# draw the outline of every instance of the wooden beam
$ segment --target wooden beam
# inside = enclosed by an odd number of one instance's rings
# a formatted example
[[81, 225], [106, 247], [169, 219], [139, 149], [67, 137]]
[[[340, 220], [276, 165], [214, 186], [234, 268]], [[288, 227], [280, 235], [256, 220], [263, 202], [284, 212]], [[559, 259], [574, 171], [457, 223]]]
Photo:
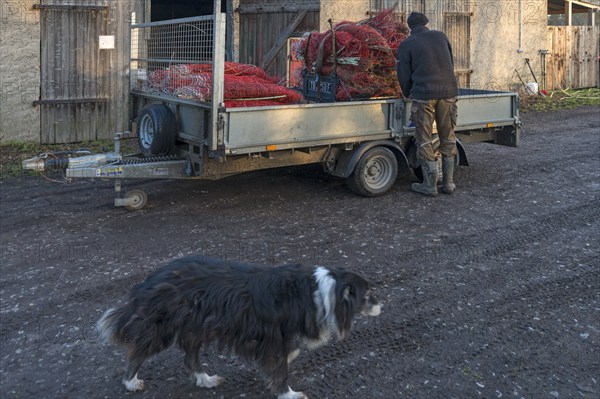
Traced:
[[565, 5], [565, 22], [567, 26], [571, 26], [572, 24], [572, 4], [571, 2], [567, 0], [564, 5]]
[[33, 4], [32, 8], [38, 10], [36, 9], [43, 10], [41, 9], [62, 10], [106, 10], [110, 9], [108, 5], [90, 5], [84, 4], [74, 5], [52, 4]]
[[567, 1], [571, 3], [571, 7], [572, 13], [583, 13], [595, 10], [597, 11], [600, 10], [600, 6], [579, 1], [575, 0], [549, 0], [547, 10], [548, 14], [567, 14]]
[[318, 1], [311, 4], [293, 4], [292, 2], [283, 6], [281, 5], [271, 5], [249, 4], [240, 4], [236, 11], [240, 14], [256, 14], [279, 13], [291, 13], [304, 11], [311, 12], [317, 12], [321, 9]]
[[580, 6], [586, 8], [593, 9], [597, 10], [600, 9], [600, 6], [593, 4], [580, 1], [576, 0], [567, 0], [570, 2], [575, 5]]
[[106, 98], [71, 98], [67, 99], [42, 99], [33, 101], [33, 106], [42, 105], [51, 105], [72, 104], [78, 104], [101, 103], [108, 103], [110, 99]]
[[299, 11], [291, 22], [281, 33], [276, 40], [274, 46], [268, 51], [260, 65], [261, 69], [266, 69], [275, 58], [277, 54], [284, 45], [289, 37], [308, 13], [307, 9], [302, 11]]

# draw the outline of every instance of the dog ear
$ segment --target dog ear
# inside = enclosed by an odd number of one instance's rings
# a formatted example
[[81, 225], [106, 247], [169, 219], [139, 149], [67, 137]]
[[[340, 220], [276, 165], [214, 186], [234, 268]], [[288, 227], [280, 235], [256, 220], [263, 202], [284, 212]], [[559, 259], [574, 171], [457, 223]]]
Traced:
[[351, 283], [344, 284], [339, 284], [336, 291], [336, 299], [335, 314], [337, 322], [339, 337], [343, 339], [345, 336], [351, 329], [353, 317], [356, 312], [357, 302], [357, 291], [355, 286]]

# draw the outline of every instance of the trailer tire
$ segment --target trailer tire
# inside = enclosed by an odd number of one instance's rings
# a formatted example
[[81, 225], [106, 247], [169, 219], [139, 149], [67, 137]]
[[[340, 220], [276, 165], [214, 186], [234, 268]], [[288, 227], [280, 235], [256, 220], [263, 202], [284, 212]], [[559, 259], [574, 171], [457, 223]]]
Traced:
[[353, 192], [366, 197], [373, 197], [385, 194], [394, 184], [398, 174], [398, 162], [393, 152], [387, 148], [382, 146], [378, 146], [372, 148], [362, 155], [353, 172], [346, 180], [346, 184]]
[[147, 157], [167, 154], [172, 150], [175, 144], [176, 136], [176, 122], [175, 117], [169, 108], [162, 104], [150, 104], [143, 108], [137, 118], [137, 134], [139, 147], [142, 154]]
[[130, 191], [125, 194], [125, 199], [129, 200], [129, 204], [125, 205], [125, 208], [130, 211], [135, 211], [143, 209], [147, 203], [147, 195], [145, 191], [136, 189]]

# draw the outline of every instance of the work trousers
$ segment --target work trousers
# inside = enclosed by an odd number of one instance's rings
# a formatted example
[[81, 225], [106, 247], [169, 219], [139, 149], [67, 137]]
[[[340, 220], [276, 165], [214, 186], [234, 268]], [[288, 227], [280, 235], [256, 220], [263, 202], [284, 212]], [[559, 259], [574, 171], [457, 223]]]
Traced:
[[[424, 161], [434, 161], [441, 154], [447, 157], [454, 157], [457, 152], [455, 131], [457, 116], [457, 109], [456, 98], [450, 98], [448, 99], [420, 100], [412, 100], [412, 120], [415, 126], [415, 138], [417, 146], [417, 158]], [[433, 124], [435, 120], [437, 128], [437, 133], [433, 133]]]

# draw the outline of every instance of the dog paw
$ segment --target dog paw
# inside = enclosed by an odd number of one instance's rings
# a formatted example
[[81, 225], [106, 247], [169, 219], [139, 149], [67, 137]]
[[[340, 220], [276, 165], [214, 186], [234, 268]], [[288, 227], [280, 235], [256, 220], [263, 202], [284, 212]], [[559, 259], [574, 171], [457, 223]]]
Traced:
[[127, 390], [134, 392], [136, 391], [140, 391], [144, 389], [144, 381], [140, 379], [137, 378], [137, 373], [131, 380], [127, 381], [123, 381], [124, 385], [126, 386]]
[[303, 392], [299, 392], [293, 391], [289, 386], [288, 388], [288, 392], [281, 394], [278, 395], [278, 399], [308, 399], [308, 398]]
[[195, 373], [196, 382], [196, 386], [201, 387], [208, 388], [212, 388], [216, 387], [224, 382], [223, 378], [217, 375], [210, 376], [205, 373]]

